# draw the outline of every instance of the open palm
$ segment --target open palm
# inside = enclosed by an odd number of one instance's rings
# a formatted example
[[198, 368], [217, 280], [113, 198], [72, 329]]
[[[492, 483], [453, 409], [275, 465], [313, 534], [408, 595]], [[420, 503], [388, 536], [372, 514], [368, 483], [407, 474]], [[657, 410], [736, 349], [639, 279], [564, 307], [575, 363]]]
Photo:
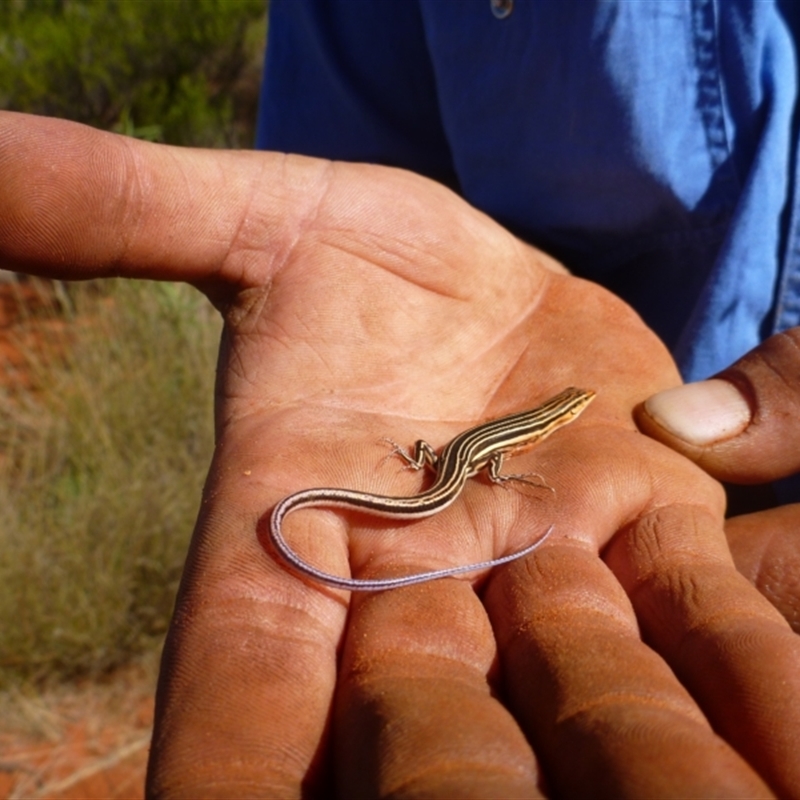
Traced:
[[[0, 167], [8, 177], [0, 198], [0, 253], [31, 271], [80, 277], [109, 273], [189, 281], [204, 290], [226, 317], [218, 384], [217, 445], [165, 655], [149, 779], [152, 795], [325, 794], [332, 779], [343, 796], [529, 796], [543, 785], [536, 758], [556, 793], [656, 794], [665, 792], [798, 793], [800, 770], [793, 758], [800, 718], [800, 687], [792, 667], [800, 651], [782, 617], [736, 572], [724, 541], [722, 490], [690, 462], [636, 433], [630, 413], [637, 402], [679, 380], [665, 349], [629, 308], [595, 285], [577, 280], [442, 187], [406, 172], [268, 154], [195, 152], [133, 143], [68, 125], [7, 115], [0, 131]], [[280, 564], [266, 543], [266, 519], [278, 499], [303, 487], [338, 486], [395, 495], [416, 494], [427, 479], [388, 459], [384, 436], [407, 445], [421, 437], [438, 446], [475, 423], [535, 405], [570, 384], [597, 391], [599, 397], [581, 419], [511, 463], [510, 471], [536, 473], [553, 491], [504, 489], [477, 478], [443, 514], [411, 524], [325, 509], [302, 510], [286, 521], [287, 536], [306, 560], [331, 573], [384, 577], [486, 560], [524, 547], [554, 522], [554, 534], [535, 554], [491, 573], [357, 597], [306, 582]], [[41, 143], [59, 143], [44, 162]]]

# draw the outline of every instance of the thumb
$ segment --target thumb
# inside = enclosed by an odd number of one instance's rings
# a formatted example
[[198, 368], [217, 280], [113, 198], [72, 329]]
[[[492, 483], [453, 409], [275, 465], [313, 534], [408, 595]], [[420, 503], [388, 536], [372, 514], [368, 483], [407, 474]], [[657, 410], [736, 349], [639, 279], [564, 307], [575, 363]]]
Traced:
[[639, 429], [689, 458], [717, 479], [735, 483], [763, 483], [782, 478], [800, 471], [800, 328], [795, 328], [770, 338], [725, 370], [708, 380], [673, 388], [654, 395], [635, 411]]

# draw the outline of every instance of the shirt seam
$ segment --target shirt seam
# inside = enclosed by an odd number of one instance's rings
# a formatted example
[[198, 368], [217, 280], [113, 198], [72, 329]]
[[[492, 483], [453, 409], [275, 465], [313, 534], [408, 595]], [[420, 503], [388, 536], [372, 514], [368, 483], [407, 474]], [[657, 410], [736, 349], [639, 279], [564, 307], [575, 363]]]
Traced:
[[719, 38], [717, 21], [719, 12], [716, 0], [692, 0], [691, 24], [697, 74], [697, 107], [703, 127], [712, 169], [717, 176], [715, 181], [718, 191], [724, 194], [726, 189], [737, 195], [743, 186], [733, 163], [730, 137], [725, 116], [725, 96], [720, 65]]

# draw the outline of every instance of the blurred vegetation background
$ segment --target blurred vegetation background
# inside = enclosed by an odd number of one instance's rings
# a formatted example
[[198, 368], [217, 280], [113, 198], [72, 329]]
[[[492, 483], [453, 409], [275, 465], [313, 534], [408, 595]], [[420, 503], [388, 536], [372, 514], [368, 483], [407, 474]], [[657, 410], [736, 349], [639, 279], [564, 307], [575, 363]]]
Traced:
[[[213, 447], [213, 380], [221, 321], [202, 295], [185, 285], [111, 281], [70, 284], [25, 281], [0, 287], [0, 688], [42, 684], [82, 675], [99, 675], [159, 646], [166, 628]], [[65, 118], [128, 135], [180, 146], [252, 147], [266, 31], [267, 0], [0, 0], [0, 108]]]
[[117, 280], [105, 284], [87, 283], [64, 288], [39, 282], [7, 287], [22, 296], [21, 314], [7, 338], [19, 357], [0, 374], [0, 685], [100, 674], [160, 645], [168, 623], [213, 446], [213, 393], [215, 360], [221, 325], [218, 315], [200, 294], [186, 285]]
[[214, 147], [252, 147], [257, 102], [266, 33], [267, 0], [4, 0], [0, 1], [0, 108], [70, 119], [104, 129], [173, 144]]

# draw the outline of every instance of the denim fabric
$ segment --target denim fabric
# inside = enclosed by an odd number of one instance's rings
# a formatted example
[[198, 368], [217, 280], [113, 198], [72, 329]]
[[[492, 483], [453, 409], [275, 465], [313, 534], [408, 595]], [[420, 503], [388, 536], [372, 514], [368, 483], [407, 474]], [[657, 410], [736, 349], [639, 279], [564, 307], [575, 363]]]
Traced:
[[509, 3], [487, 0], [272, 0], [268, 47], [256, 145], [263, 148], [404, 167], [446, 183], [519, 236], [563, 261], [574, 273], [600, 283], [630, 303], [670, 348], [688, 380], [703, 378], [726, 366], [772, 332], [800, 323], [800, 209], [796, 198], [797, 92], [796, 34], [800, 31], [800, 2], [755, 0], [515, 0], [508, 16], [493, 13]]

